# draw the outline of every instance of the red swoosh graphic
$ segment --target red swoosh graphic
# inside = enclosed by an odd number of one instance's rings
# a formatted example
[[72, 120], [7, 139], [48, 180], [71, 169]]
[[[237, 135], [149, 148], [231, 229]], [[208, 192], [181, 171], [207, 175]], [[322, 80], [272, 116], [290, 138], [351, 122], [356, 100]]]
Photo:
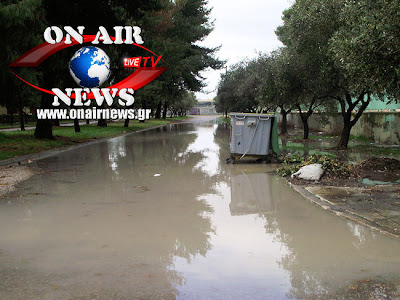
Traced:
[[[75, 39], [71, 38], [72, 44], [64, 44], [65, 38], [61, 42], [56, 44], [50, 44], [46, 42], [39, 45], [33, 48], [22, 55], [9, 65], [9, 67], [35, 67], [39, 66], [42, 62], [50, 56], [59, 51], [66, 48], [79, 44]], [[83, 35], [83, 43], [87, 43], [91, 42], [95, 39], [96, 35]], [[149, 52], [158, 57], [158, 55], [141, 45], [132, 42], [132, 45], [139, 47]], [[111, 40], [115, 41], [115, 37], [111, 36], [110, 37]]]
[[[64, 44], [65, 38], [59, 43], [55, 44], [43, 43], [33, 48], [22, 55], [8, 66], [11, 67], [38, 67], [42, 62], [55, 53], [63, 49], [79, 44], [75, 39], [71, 38], [72, 44]], [[121, 89], [124, 88], [132, 88], [136, 90], [149, 83], [162, 74], [168, 67], [141, 67], [125, 79], [109, 87], [110, 89], [115, 88]], [[24, 82], [37, 89], [48, 94], [55, 95], [52, 91], [41, 88], [24, 80], [13, 72], [14, 75]], [[83, 35], [83, 43], [88, 43], [93, 41], [96, 37], [96, 35]], [[139, 47], [149, 52], [158, 57], [158, 55], [141, 45], [132, 42], [132, 45]], [[87, 99], [94, 99], [93, 93], [87, 94]], [[110, 39], [114, 41], [115, 37], [110, 36]], [[72, 94], [70, 98], [75, 98], [75, 94]]]

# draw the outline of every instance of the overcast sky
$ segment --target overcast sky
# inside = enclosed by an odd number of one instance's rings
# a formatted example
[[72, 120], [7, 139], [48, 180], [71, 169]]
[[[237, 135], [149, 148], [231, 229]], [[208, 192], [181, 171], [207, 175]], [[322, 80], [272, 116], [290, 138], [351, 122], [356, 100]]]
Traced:
[[[222, 45], [221, 49], [217, 53], [217, 57], [224, 60], [228, 60], [227, 66], [234, 64], [246, 57], [253, 57], [257, 56], [256, 52], [269, 52], [277, 48], [282, 45], [276, 37], [274, 31], [282, 22], [281, 18], [283, 10], [291, 6], [292, 0], [209, 0], [209, 6], [213, 8], [211, 15], [215, 22], [215, 30], [200, 44], [210, 47]], [[201, 74], [207, 78], [207, 85], [202, 93], [196, 93], [197, 99], [210, 99], [214, 98], [216, 94], [215, 90], [217, 86], [221, 72], [225, 72], [225, 69], [220, 71], [206, 71]]]

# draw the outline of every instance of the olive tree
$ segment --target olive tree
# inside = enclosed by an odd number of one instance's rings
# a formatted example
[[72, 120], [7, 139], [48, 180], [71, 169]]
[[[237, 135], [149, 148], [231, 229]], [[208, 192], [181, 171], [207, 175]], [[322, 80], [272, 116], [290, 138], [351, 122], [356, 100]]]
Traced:
[[340, 108], [340, 112], [343, 118], [343, 128], [338, 146], [338, 148], [347, 148], [351, 129], [355, 125], [370, 102], [371, 91], [369, 85], [357, 85], [357, 78], [348, 73], [345, 69], [338, 65], [332, 53], [331, 43], [336, 33], [343, 28], [344, 25], [340, 17], [345, 9], [347, 0], [334, 0], [330, 1], [316, 0], [297, 0], [292, 7], [285, 11], [283, 16], [284, 24], [277, 29], [276, 32], [280, 40], [292, 51], [296, 53], [306, 65], [310, 65], [309, 72], [314, 76], [314, 84], [310, 86], [310, 92], [317, 97], [328, 97], [336, 100]]

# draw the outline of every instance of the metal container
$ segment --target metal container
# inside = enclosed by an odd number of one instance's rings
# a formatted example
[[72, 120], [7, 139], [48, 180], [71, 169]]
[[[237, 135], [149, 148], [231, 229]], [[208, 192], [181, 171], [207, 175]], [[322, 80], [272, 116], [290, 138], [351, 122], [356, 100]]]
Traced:
[[242, 159], [244, 157], [263, 158], [275, 152], [271, 144], [271, 138], [273, 135], [276, 126], [274, 126], [275, 122], [275, 114], [237, 113], [230, 113], [231, 123], [231, 139], [230, 146], [231, 158], [235, 161]]

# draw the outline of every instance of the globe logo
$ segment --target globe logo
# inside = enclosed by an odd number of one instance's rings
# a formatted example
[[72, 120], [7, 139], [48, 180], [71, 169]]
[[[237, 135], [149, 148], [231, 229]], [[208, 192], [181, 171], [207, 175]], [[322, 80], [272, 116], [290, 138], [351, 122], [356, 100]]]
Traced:
[[108, 79], [110, 75], [110, 62], [109, 58], [105, 52], [101, 49], [93, 46], [88, 46], [80, 49], [74, 54], [70, 61], [69, 67], [71, 75], [77, 84], [82, 87], [89, 88], [98, 87], [104, 83]]

